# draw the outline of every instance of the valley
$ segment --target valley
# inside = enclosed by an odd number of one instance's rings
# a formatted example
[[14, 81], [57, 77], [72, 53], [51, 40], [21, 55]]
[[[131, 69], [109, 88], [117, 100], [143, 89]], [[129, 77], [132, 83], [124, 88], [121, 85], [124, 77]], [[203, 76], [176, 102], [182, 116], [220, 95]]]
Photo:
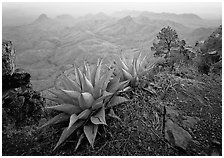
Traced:
[[12, 41], [16, 50], [16, 64], [17, 66], [26, 70], [31, 74], [31, 82], [34, 86], [34, 90], [41, 91], [50, 88], [54, 85], [54, 81], [62, 72], [71, 67], [76, 63], [78, 65], [82, 64], [84, 59], [91, 63], [95, 63], [99, 57], [104, 58], [104, 63], [110, 65], [114, 55], [122, 53], [130, 57], [131, 57], [134, 52], [139, 51], [149, 55], [149, 60], [154, 60], [154, 58], [150, 48], [155, 40], [158, 32], [165, 26], [170, 26], [177, 31], [180, 39], [184, 39], [188, 45], [194, 45], [196, 41], [203, 41], [217, 28], [220, 21], [210, 22], [192, 14], [178, 14], [142, 12], [131, 13], [123, 11], [125, 12], [118, 12], [111, 15], [107, 15], [103, 13], [93, 14], [74, 18], [70, 15], [60, 15], [55, 18], [49, 18], [46, 14], [42, 14], [34, 21], [28, 24], [17, 26], [3, 26], [3, 39]]

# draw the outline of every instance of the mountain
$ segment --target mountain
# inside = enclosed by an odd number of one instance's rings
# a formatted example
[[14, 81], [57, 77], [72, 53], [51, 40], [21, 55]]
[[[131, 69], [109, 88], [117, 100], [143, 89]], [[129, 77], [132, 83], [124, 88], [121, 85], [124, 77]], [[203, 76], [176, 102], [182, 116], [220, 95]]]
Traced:
[[58, 31], [64, 29], [65, 25], [61, 23], [60, 24], [57, 20], [50, 18], [45, 14], [41, 14], [33, 23], [31, 23], [29, 27], [34, 29], [38, 29], [46, 31]]
[[[118, 15], [115, 17], [110, 16], [103, 13], [91, 14], [79, 17], [74, 17], [65, 13], [54, 18], [50, 18], [45, 14], [40, 14], [37, 18], [28, 24], [24, 25], [8, 27], [3, 27], [2, 32], [3, 39], [11, 40], [14, 44], [16, 50], [16, 65], [28, 71], [31, 75], [31, 81], [39, 91], [40, 90], [48, 85], [50, 86], [58, 75], [68, 67], [76, 62], [78, 65], [82, 64], [83, 60], [87, 60], [91, 63], [95, 63], [99, 57], [105, 58], [104, 62], [108, 64], [112, 61], [113, 55], [118, 54], [122, 52], [130, 57], [136, 52], [141, 51], [148, 54], [153, 57], [150, 47], [155, 39], [158, 32], [164, 27], [170, 26], [177, 31], [180, 39], [185, 39], [188, 44], [194, 43], [197, 40], [199, 40], [210, 34], [213, 27], [207, 27], [204, 24], [204, 20], [193, 14], [185, 14], [181, 15], [162, 13], [161, 14], [146, 12], [139, 12], [135, 11], [130, 13], [130, 15], [124, 16], [125, 14], [121, 12], [123, 14], [120, 19]], [[189, 21], [192, 19], [193, 27], [185, 24], [184, 20]]]
[[157, 13], [145, 11], [127, 11], [129, 10], [125, 11], [116, 12], [110, 15], [118, 18], [122, 18], [129, 15], [133, 17], [135, 17], [142, 16], [147, 17], [152, 20], [168, 20], [183, 24], [184, 25], [186, 26], [195, 28], [200, 27], [214, 27], [220, 24], [221, 22], [221, 20], [209, 20], [203, 19], [197, 15], [195, 14], [183, 14], [165, 13]]
[[114, 23], [110, 25], [104, 27], [97, 31], [97, 33], [104, 35], [116, 35], [121, 36], [119, 35], [127, 34], [135, 32], [139, 29], [141, 28], [138, 28], [142, 26], [140, 26], [136, 23], [135, 22], [132, 18], [131, 16], [126, 16], [128, 17], [125, 17], [121, 19], [120, 19]]
[[140, 11], [130, 10], [127, 10], [123, 11], [118, 11], [111, 14], [112, 17], [121, 18], [123, 18], [127, 16], [136, 17], [140, 15], [142, 13]]
[[55, 21], [57, 21], [57, 22], [61, 24], [59, 25], [62, 25], [66, 27], [70, 27], [74, 26], [75, 22], [76, 24], [76, 19], [72, 16], [67, 14], [64, 14], [56, 16]]
[[51, 19], [46, 16], [48, 15], [44, 14], [42, 14], [33, 22], [36, 23], [41, 23], [49, 21], [51, 21]]
[[70, 15], [66, 14], [61, 14], [63, 15], [59, 15], [55, 18], [58, 20], [74, 20], [74, 17]]

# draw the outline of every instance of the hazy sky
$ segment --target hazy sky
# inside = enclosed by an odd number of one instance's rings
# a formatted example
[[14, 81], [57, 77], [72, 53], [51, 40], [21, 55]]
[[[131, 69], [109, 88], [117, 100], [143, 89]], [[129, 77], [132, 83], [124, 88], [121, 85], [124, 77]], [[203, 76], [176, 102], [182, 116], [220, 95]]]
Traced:
[[147, 2], [141, 2], [137, 3], [137, 2], [132, 3], [124, 2], [121, 3], [117, 2], [109, 2], [105, 3], [99, 2], [89, 2], [91, 3], [86, 2], [82, 3], [83, 2], [74, 2], [76, 3], [69, 2], [65, 3], [55, 2], [41, 2], [37, 3], [33, 2], [32, 3], [22, 2], [12, 2], [6, 3], [4, 2], [2, 6], [3, 10], [3, 17], [9, 10], [13, 10], [18, 12], [17, 14], [22, 13], [20, 14], [24, 14], [37, 15], [43, 13], [45, 13], [51, 17], [53, 17], [59, 14], [65, 14], [80, 15], [89, 13], [93, 13], [104, 12], [108, 14], [116, 11], [127, 10], [149, 11], [156, 12], [161, 12], [178, 13], [176, 14], [183, 13], [194, 13], [204, 18], [221, 18], [222, 14], [222, 3], [220, 2], [166, 2], [161, 2], [157, 3], [153, 2], [145, 3]]

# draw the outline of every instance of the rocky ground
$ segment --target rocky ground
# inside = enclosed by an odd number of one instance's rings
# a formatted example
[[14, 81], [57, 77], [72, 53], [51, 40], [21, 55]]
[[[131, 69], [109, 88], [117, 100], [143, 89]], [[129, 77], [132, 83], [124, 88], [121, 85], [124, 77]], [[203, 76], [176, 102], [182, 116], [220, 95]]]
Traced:
[[60, 124], [42, 129], [40, 131], [39, 127], [50, 118], [56, 114], [47, 112], [39, 121], [25, 126], [17, 127], [13, 124], [3, 119], [3, 143], [2, 147], [3, 155], [49, 155], [109, 155], [113, 156], [132, 155], [143, 155], [147, 156], [152, 155], [190, 155], [194, 156], [211, 155], [221, 155], [222, 137], [222, 85], [220, 76], [206, 75], [198, 75], [191, 79], [185, 76], [180, 76], [172, 74], [161, 73], [153, 80], [146, 78], [140, 82], [140, 85], [134, 88], [129, 92], [122, 93], [121, 95], [126, 96], [130, 101], [126, 103], [118, 105], [113, 109], [116, 117], [106, 117], [108, 126], [101, 127], [95, 142], [93, 150], [85, 137], [79, 148], [75, 150], [76, 144], [75, 135], [70, 139], [56, 151], [51, 152], [57, 142], [63, 129], [64, 125]]

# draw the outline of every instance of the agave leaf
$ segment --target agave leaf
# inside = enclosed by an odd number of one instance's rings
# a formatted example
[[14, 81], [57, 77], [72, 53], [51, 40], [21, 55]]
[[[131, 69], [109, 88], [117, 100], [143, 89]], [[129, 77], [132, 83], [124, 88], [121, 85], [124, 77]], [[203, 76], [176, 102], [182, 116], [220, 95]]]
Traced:
[[113, 118], [118, 119], [120, 121], [122, 120], [117, 116], [112, 108], [111, 108], [108, 115], [109, 116]]
[[120, 62], [122, 68], [126, 70], [127, 72], [129, 68], [128, 69], [127, 63], [122, 53], [121, 53], [120, 57], [118, 61]]
[[61, 99], [56, 97], [50, 96], [45, 96], [44, 98], [48, 99], [49, 100], [53, 101], [60, 104], [63, 104], [65, 102]]
[[74, 104], [74, 102], [72, 98], [67, 95], [62, 91], [58, 89], [59, 90], [55, 90], [49, 89], [48, 91], [53, 94], [58, 98], [62, 100], [64, 102], [62, 103], [70, 104]]
[[102, 58], [101, 60], [100, 58], [99, 63], [97, 66], [95, 77], [95, 84], [99, 82], [100, 78], [101, 67], [102, 63]]
[[84, 92], [88, 92], [92, 94], [93, 92], [93, 88], [92, 84], [87, 78], [85, 74], [83, 74], [83, 82], [82, 80], [83, 84], [83, 90]]
[[94, 88], [95, 86], [95, 78], [97, 67], [97, 65], [94, 65], [93, 70], [91, 72], [91, 82], [92, 84]]
[[138, 72], [136, 71], [138, 70], [137, 67], [137, 59], [135, 57], [133, 60], [133, 75], [132, 73], [133, 77], [136, 77]]
[[114, 96], [111, 100], [109, 106], [110, 107], [112, 107], [120, 104], [128, 101], [126, 98], [118, 96]]
[[110, 91], [108, 91], [114, 93], [123, 89], [128, 86], [129, 82], [130, 81], [124, 81], [122, 82], [121, 82], [116, 85], [113, 86], [115, 87], [112, 87]]
[[82, 94], [80, 92], [68, 90], [62, 90], [64, 93], [72, 99], [76, 101], [74, 102], [77, 103], [78, 99], [78, 97]]
[[122, 72], [124, 76], [125, 80], [129, 80], [133, 78], [133, 76], [127, 71], [125, 69], [121, 68]]
[[96, 100], [95, 100], [93, 104], [95, 104], [99, 102], [104, 100], [104, 99], [113, 95], [115, 94], [110, 92], [104, 91], [102, 96], [100, 97]]
[[[65, 79], [64, 75], [65, 77], [64, 73], [62, 73], [60, 79], [60, 84], [63, 88], [67, 90], [71, 90], [72, 87], [68, 84], [66, 83]], [[59, 78], [58, 77], [58, 79], [59, 79]]]
[[65, 121], [69, 119], [69, 115], [65, 114], [66, 113], [63, 113], [59, 114], [54, 117], [48, 121], [42, 126], [40, 128], [46, 127], [46, 126], [55, 124]]
[[145, 55], [141, 61], [140, 59], [139, 66], [140, 68], [144, 69], [144, 66], [147, 66], [145, 65], [147, 61], [147, 56]]
[[69, 104], [62, 104], [60, 105], [48, 107], [46, 107], [47, 109], [51, 109], [64, 112], [64, 113], [72, 115], [71, 114], [77, 113], [75, 114], [77, 114], [81, 112], [82, 111], [80, 107], [78, 106], [73, 105]]
[[101, 88], [97, 85], [96, 84], [93, 91], [93, 95], [94, 99], [96, 99], [100, 97], [101, 95]]
[[85, 135], [83, 134], [85, 133], [82, 133], [79, 138], [78, 142], [77, 143], [74, 151], [78, 151], [77, 150], [81, 143]]
[[103, 105], [103, 100], [97, 100], [99, 101], [96, 100], [93, 104], [92, 108], [93, 110], [101, 108]]
[[115, 86], [119, 84], [120, 78], [118, 75], [116, 76], [114, 76], [109, 82], [107, 86], [106, 90], [110, 92], [112, 88], [116, 87]]
[[91, 123], [92, 124], [85, 125], [84, 128], [84, 132], [89, 142], [92, 147], [93, 149], [94, 147], [94, 142], [97, 134], [98, 126], [99, 125], [95, 125]]
[[86, 61], [85, 59], [84, 64], [84, 73], [89, 81], [91, 82], [91, 73], [90, 68], [87, 62]]
[[70, 118], [70, 119], [69, 125], [67, 129], [68, 131], [71, 127], [78, 119], [77, 115], [75, 113], [71, 115]]
[[114, 71], [114, 69], [110, 69], [112, 70], [107, 71], [106, 76], [104, 79], [103, 83], [102, 90], [105, 91], [108, 85], [108, 84], [110, 81], [112, 77], [112, 75]]
[[67, 128], [64, 129], [62, 133], [60, 138], [59, 139], [59, 140], [56, 145], [54, 149], [53, 150], [53, 151], [57, 149], [71, 134], [78, 128], [83, 125], [84, 121], [83, 120], [79, 120], [73, 124], [69, 129]]
[[79, 68], [76, 69], [77, 73], [78, 79], [80, 83], [81, 91], [84, 92], [83, 85], [84, 77], [83, 79], [83, 74]]
[[96, 125], [98, 124], [102, 124], [107, 125], [106, 123], [105, 116], [105, 108], [103, 107], [94, 115], [90, 117], [92, 118], [90, 118], [92, 123]]
[[110, 70], [108, 71], [102, 75], [98, 83], [95, 84], [93, 96], [94, 96], [94, 100], [95, 99], [99, 98], [102, 94], [103, 91], [105, 91], [110, 80], [113, 72], [113, 70]]
[[81, 84], [78, 72], [78, 68], [76, 66], [74, 72], [74, 74], [73, 72], [75, 79], [75, 80], [78, 84], [81, 90]]
[[79, 119], [87, 119], [89, 116], [91, 112], [91, 110], [89, 109], [87, 109], [83, 111], [76, 117]]
[[78, 99], [79, 103], [80, 106], [82, 110], [84, 110], [90, 108], [94, 101], [94, 99], [92, 95], [93, 94], [91, 94], [87, 92], [83, 93], [82, 92]]
[[140, 62], [141, 62], [140, 58], [142, 55], [142, 53], [140, 51], [137, 55], [136, 60], [136, 70], [139, 71], [140, 66]]
[[66, 86], [67, 84], [68, 89], [67, 87], [67, 90], [72, 90], [76, 91], [81, 92], [81, 90], [80, 86], [77, 82], [70, 79], [65, 75], [63, 73], [63, 82]]

